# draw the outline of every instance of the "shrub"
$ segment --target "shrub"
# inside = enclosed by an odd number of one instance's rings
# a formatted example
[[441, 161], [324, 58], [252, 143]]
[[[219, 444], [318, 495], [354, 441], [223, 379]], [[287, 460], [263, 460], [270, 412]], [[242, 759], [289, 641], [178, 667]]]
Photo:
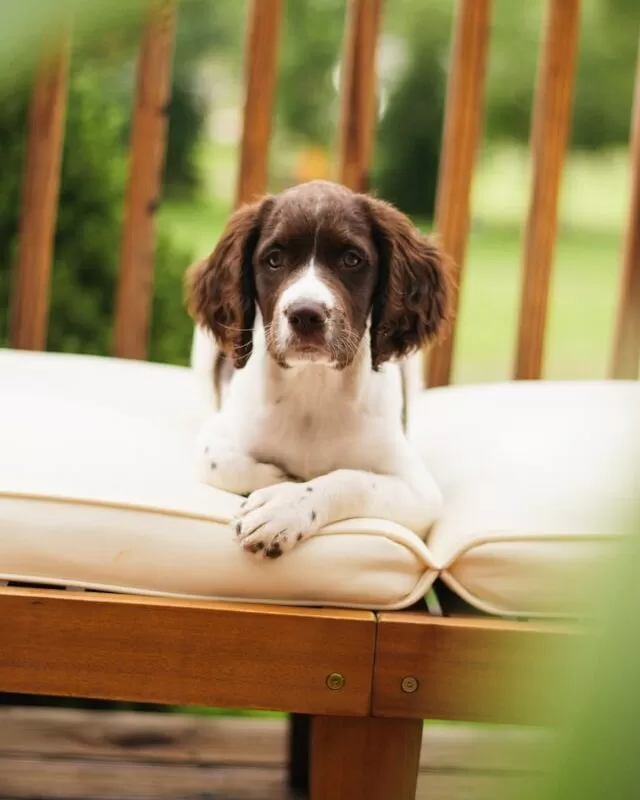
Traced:
[[[119, 257], [122, 213], [126, 176], [127, 154], [124, 133], [128, 109], [114, 103], [104, 91], [99, 72], [87, 66], [73, 72], [70, 83], [52, 282], [48, 350], [106, 355], [110, 352], [116, 279]], [[0, 265], [0, 343], [6, 344], [8, 331], [8, 305], [10, 289], [10, 272], [17, 250], [17, 225], [25, 143], [27, 90], [15, 92], [0, 105], [0, 147], [6, 159], [0, 175], [0, 246], [5, 257]], [[190, 254], [181, 252], [161, 233], [158, 239], [156, 266], [157, 295], [154, 302], [151, 356], [184, 363], [188, 356], [191, 327], [182, 305], [181, 275], [191, 259]]]

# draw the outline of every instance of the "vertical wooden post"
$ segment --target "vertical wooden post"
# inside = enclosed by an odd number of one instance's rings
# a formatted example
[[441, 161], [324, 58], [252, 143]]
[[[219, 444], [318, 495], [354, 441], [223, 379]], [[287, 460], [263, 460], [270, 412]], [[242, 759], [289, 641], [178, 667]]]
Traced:
[[369, 169], [372, 155], [378, 95], [377, 82], [376, 55], [382, 10], [382, 0], [349, 0], [348, 7], [345, 42], [341, 74], [341, 116], [339, 128], [339, 181], [354, 191], [367, 191], [369, 187]]
[[[470, 218], [470, 207], [472, 180], [482, 129], [485, 77], [491, 17], [491, 0], [460, 0], [455, 25], [450, 72], [448, 84], [436, 207], [436, 226], [444, 249], [452, 258], [457, 270], [457, 283], [461, 282], [465, 258]], [[450, 336], [438, 346], [433, 349], [425, 361], [425, 382], [430, 386], [448, 385], [451, 376], [455, 329], [453, 326]], [[453, 310], [457, 310], [458, 300], [456, 296]]]
[[540, 59], [532, 124], [531, 143], [533, 166], [533, 181], [524, 246], [523, 283], [515, 368], [515, 379], [538, 379], [542, 373], [544, 338], [551, 270], [556, 240], [557, 214], [563, 165], [570, 131], [575, 69], [578, 43], [580, 0], [549, 0], [549, 9]]
[[55, 56], [47, 55], [40, 64], [33, 91], [29, 111], [25, 170], [22, 191], [22, 202], [19, 226], [19, 249], [11, 312], [10, 343], [12, 347], [39, 351], [46, 347], [52, 266], [63, 147], [65, 114], [67, 98], [69, 58], [69, 40], [65, 39]]
[[415, 800], [423, 726], [422, 720], [408, 720], [365, 717], [349, 717], [316, 716], [312, 721], [311, 760], [311, 785], [310, 800]]
[[154, 217], [159, 203], [165, 152], [168, 104], [170, 95], [172, 57], [175, 23], [175, 4], [170, 0], [154, 0], [142, 38], [138, 61], [136, 93], [131, 136], [129, 172], [121, 246], [121, 257], [116, 302], [113, 349], [114, 355], [125, 358], [144, 359], [147, 355], [153, 292], [155, 237]]
[[245, 93], [241, 150], [236, 192], [236, 206], [262, 195], [267, 188], [268, 157], [277, 67], [278, 43], [282, 10], [282, 0], [251, 0], [245, 48]]
[[631, 146], [631, 192], [628, 222], [625, 244], [611, 371], [612, 378], [638, 379], [640, 355], [640, 47], [639, 45], [632, 119]]

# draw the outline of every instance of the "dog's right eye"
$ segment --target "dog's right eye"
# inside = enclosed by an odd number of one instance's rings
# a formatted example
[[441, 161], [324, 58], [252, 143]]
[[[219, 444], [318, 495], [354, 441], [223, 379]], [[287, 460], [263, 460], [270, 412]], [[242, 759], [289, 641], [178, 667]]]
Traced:
[[266, 257], [266, 261], [268, 265], [271, 269], [278, 269], [283, 266], [284, 262], [284, 252], [280, 249], [273, 249], [267, 253]]

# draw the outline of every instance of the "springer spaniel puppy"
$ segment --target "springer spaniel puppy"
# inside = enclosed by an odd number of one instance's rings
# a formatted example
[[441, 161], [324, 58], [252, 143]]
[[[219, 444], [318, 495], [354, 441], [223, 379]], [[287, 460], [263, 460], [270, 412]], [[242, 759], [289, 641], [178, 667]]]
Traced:
[[440, 513], [441, 495], [420, 457], [404, 435], [405, 393], [400, 360], [439, 334], [449, 317], [451, 278], [449, 263], [432, 237], [420, 235], [406, 216], [389, 204], [329, 182], [314, 180], [245, 206], [234, 213], [212, 254], [189, 272], [190, 310], [197, 323], [193, 362], [213, 388], [215, 410], [202, 429], [197, 446], [203, 480], [218, 488], [247, 496], [232, 529], [246, 551], [277, 558], [330, 523], [349, 518], [385, 518], [422, 534]]

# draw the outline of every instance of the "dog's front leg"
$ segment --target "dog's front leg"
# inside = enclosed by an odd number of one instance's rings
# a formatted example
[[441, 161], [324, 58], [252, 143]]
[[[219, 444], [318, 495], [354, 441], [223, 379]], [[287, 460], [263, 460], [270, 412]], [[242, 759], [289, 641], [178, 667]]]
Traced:
[[275, 464], [258, 461], [244, 451], [242, 447], [229, 433], [233, 428], [221, 413], [215, 415], [203, 426], [197, 439], [196, 448], [196, 461], [198, 474], [202, 481], [216, 488], [242, 495], [247, 495], [257, 490], [283, 483], [292, 478]]
[[383, 474], [353, 469], [340, 469], [303, 483], [285, 483], [253, 492], [243, 505], [238, 519], [234, 521], [235, 533], [245, 549], [274, 558], [291, 549], [326, 525], [349, 518], [376, 518], [394, 521], [420, 534], [424, 533], [437, 517], [442, 504], [440, 491], [417, 455], [407, 445], [392, 457], [396, 471], [392, 474]]

